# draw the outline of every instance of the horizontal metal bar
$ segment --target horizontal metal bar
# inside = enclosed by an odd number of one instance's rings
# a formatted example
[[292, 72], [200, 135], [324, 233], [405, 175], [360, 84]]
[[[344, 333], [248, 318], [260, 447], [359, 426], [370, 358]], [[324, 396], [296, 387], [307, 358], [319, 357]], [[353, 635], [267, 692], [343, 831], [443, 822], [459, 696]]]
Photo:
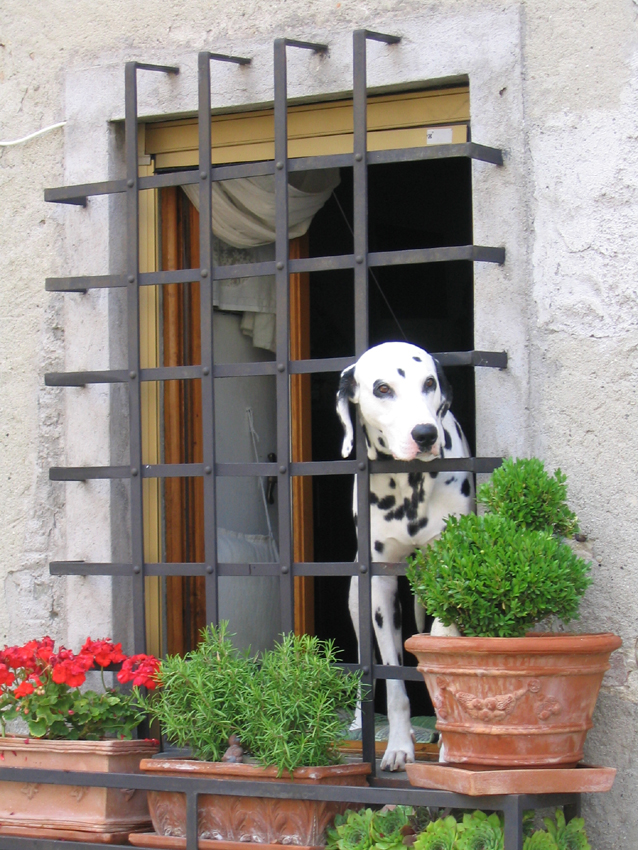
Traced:
[[277, 371], [277, 365], [275, 361], [263, 361], [259, 362], [243, 363], [216, 364], [213, 369], [214, 378], [238, 377], [242, 377], [262, 375], [274, 375]]
[[459, 261], [488, 262], [502, 264], [505, 260], [505, 249], [501, 247], [493, 247], [469, 245], [455, 246], [383, 252], [373, 252], [368, 255], [368, 264], [372, 267], [391, 266], [412, 264]]
[[82, 387], [88, 384], [121, 383], [129, 380], [129, 373], [124, 370], [112, 370], [110, 371], [80, 372], [58, 373], [45, 373], [44, 377], [46, 386], [55, 387]]
[[280, 577], [289, 572], [288, 567], [282, 570], [282, 566], [278, 563], [248, 563], [244, 564], [230, 563], [218, 563], [218, 574], [221, 576], [276, 576]]
[[290, 475], [297, 476], [341, 475], [356, 473], [358, 467], [356, 460], [339, 460], [335, 461], [307, 462], [296, 462], [290, 464]]
[[439, 459], [425, 462], [417, 460], [413, 461], [379, 460], [370, 461], [370, 470], [372, 474], [392, 472], [458, 472], [491, 473], [502, 464], [503, 459], [499, 457], [472, 457], [468, 458], [451, 458]]
[[[470, 158], [498, 165], [503, 165], [503, 152], [498, 149], [471, 142], [462, 144], [440, 145], [367, 152], [367, 161], [369, 165], [436, 159], [461, 158]], [[122, 193], [127, 189], [125, 180], [108, 181], [45, 189], [45, 201], [58, 203], [85, 204], [88, 197], [98, 195]], [[258, 176], [274, 173], [274, 162], [264, 162], [217, 166], [212, 169], [212, 180], [217, 181], [249, 176]], [[289, 162], [289, 171], [304, 171], [322, 168], [350, 167], [354, 156], [350, 154], [336, 154], [324, 156], [292, 158]], [[139, 178], [139, 189], [145, 189], [197, 183], [199, 179], [199, 171], [185, 171], [161, 174]]]
[[[0, 781], [85, 787], [89, 786], [154, 791], [167, 791], [190, 794], [211, 794], [264, 797], [284, 799], [341, 800], [363, 805], [390, 804], [423, 805], [500, 811], [517, 799], [524, 801], [524, 808], [541, 808], [566, 804], [578, 798], [578, 794], [508, 795], [473, 796], [411, 787], [405, 778], [388, 777], [383, 780], [371, 780], [371, 786], [341, 786], [311, 785], [289, 782], [263, 782], [182, 776], [162, 776], [126, 773], [95, 773], [79, 771], [60, 771], [29, 768], [12, 768], [0, 767]], [[6, 846], [7, 836], [2, 836], [2, 847]], [[72, 842], [65, 842], [64, 847], [73, 847]]]
[[107, 275], [85, 276], [51, 278], [47, 278], [45, 282], [45, 291], [72, 292], [85, 293], [88, 289], [125, 287], [127, 283], [125, 275], [121, 274], [112, 274]]
[[199, 170], [181, 170], [154, 174], [149, 176], [140, 176], [138, 179], [138, 185], [140, 190], [145, 190], [187, 185], [190, 184], [198, 184], [200, 179]]
[[187, 283], [200, 280], [200, 268], [190, 268], [186, 269], [139, 273], [138, 278], [139, 285], [162, 285], [178, 283]]
[[215, 266], [213, 270], [213, 280], [221, 280], [262, 276], [274, 276], [276, 271], [276, 265], [274, 261], [267, 261], [265, 262], [229, 265]]
[[401, 41], [401, 37], [392, 35], [385, 34], [374, 31], [369, 30], [365, 30], [366, 39], [385, 43], [389, 45], [396, 44]]
[[430, 145], [420, 147], [375, 151], [369, 151], [367, 155], [367, 161], [369, 165], [403, 162], [455, 158], [468, 158], [499, 165], [503, 165], [503, 150], [482, 145], [472, 142], [467, 143]]
[[433, 355], [443, 367], [464, 366], [483, 367], [492, 368], [505, 369], [508, 364], [508, 357], [507, 352], [497, 352], [475, 351], [464, 352], [440, 352]]
[[45, 202], [85, 205], [89, 196], [123, 193], [126, 191], [127, 186], [125, 178], [120, 180], [107, 181], [75, 185], [71, 186], [50, 188], [44, 190], [44, 198]]
[[310, 50], [314, 52], [322, 53], [328, 51], [328, 45], [320, 43], [316, 43], [293, 39], [286, 38], [282, 39], [277, 39], [274, 41], [283, 41], [287, 47], [291, 47]]
[[416, 681], [423, 682], [423, 678], [421, 674], [415, 667], [403, 666], [379, 665], [373, 665], [373, 674], [375, 679], [394, 679], [406, 681]]
[[185, 365], [181, 366], [161, 367], [146, 368], [140, 370], [140, 377], [141, 381], [158, 381], [190, 379], [197, 379], [202, 377], [203, 371], [201, 365]]
[[175, 463], [173, 464], [146, 464], [142, 466], [142, 477], [146, 479], [149, 478], [177, 478], [202, 477], [205, 473], [205, 468], [203, 463]]
[[370, 565], [370, 571], [372, 575], [404, 576], [406, 573], [406, 568], [407, 566], [405, 562], [397, 563], [390, 563], [372, 562]]
[[156, 72], [163, 72], [171, 74], [179, 74], [179, 66], [160, 65], [151, 63], [144, 63], [135, 61], [131, 64], [134, 64], [137, 70], [144, 70]]
[[49, 469], [49, 479], [52, 481], [80, 481], [104, 479], [122, 479], [131, 477], [131, 468], [127, 466], [106, 466], [104, 467], [53, 467]]
[[213, 61], [219, 61], [233, 63], [238, 65], [243, 66], [251, 64], [252, 60], [250, 58], [231, 56], [231, 55], [216, 53], [208, 53], [208, 58]]
[[339, 358], [328, 358], [312, 360], [298, 360], [289, 362], [289, 374], [306, 374], [336, 372], [340, 372], [357, 361], [355, 357], [341, 357]]
[[[402, 472], [447, 472], [451, 471], [481, 473], [490, 473], [501, 465], [502, 458], [477, 457], [473, 458], [450, 458], [428, 461], [425, 470], [423, 461], [374, 460], [369, 462], [371, 473]], [[81, 481], [95, 479], [118, 479], [135, 477], [137, 470], [124, 466], [106, 467], [54, 467], [49, 469], [49, 479], [55, 481]], [[338, 460], [334, 461], [306, 462], [291, 463], [289, 467], [290, 474], [294, 476], [344, 475], [357, 473], [358, 465], [355, 460]], [[219, 477], [261, 477], [277, 475], [282, 469], [275, 463], [216, 463], [215, 474]], [[201, 477], [208, 472], [202, 463], [146, 465], [142, 466], [142, 478]]]
[[298, 259], [289, 261], [289, 269], [291, 273], [299, 273], [336, 270], [354, 268], [355, 264], [355, 259], [353, 255], [334, 255], [332, 256], [317, 257]]
[[359, 574], [359, 566], [357, 562], [308, 562], [304, 563], [293, 563], [293, 575], [298, 576], [350, 576]]
[[50, 575], [93, 575], [100, 576], [104, 575], [119, 576], [124, 576], [133, 575], [133, 564], [105, 563], [88, 563], [84, 561], [55, 561], [49, 563], [49, 571]]

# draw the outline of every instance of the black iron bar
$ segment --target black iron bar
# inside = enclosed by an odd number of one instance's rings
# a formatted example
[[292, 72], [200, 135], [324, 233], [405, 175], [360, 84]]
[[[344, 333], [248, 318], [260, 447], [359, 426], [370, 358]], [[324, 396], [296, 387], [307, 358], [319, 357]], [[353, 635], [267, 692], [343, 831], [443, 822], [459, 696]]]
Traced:
[[122, 274], [112, 274], [107, 275], [85, 276], [54, 278], [47, 278], [45, 282], [45, 291], [71, 292], [84, 293], [89, 289], [106, 288], [124, 288], [127, 284], [126, 275]]
[[290, 474], [290, 423], [289, 278], [288, 191], [287, 63], [287, 46], [323, 53], [327, 50], [327, 45], [289, 39], [277, 38], [274, 43], [274, 106], [275, 206], [276, 232], [275, 249], [276, 323], [276, 354], [277, 370], [276, 374], [278, 483], [278, 533], [281, 570], [280, 575], [280, 596], [281, 628], [284, 633], [294, 630], [294, 583], [291, 567], [293, 559], [292, 520], [292, 498]]

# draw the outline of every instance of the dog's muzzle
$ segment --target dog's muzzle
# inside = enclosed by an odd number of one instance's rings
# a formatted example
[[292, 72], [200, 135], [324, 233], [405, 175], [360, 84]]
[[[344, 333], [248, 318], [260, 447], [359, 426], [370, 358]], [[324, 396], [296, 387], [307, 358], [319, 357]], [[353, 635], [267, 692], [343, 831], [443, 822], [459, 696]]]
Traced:
[[438, 430], [434, 424], [418, 424], [411, 430], [411, 436], [419, 448], [420, 452], [429, 451], [434, 445], [438, 438]]

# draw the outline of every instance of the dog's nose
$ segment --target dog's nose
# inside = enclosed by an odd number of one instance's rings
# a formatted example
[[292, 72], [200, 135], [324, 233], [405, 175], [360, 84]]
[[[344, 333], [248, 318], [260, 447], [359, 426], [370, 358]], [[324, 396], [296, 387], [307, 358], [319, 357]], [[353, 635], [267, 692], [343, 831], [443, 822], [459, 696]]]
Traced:
[[438, 437], [438, 431], [435, 425], [431, 424], [417, 424], [412, 430], [410, 434], [421, 450], [429, 450], [434, 444]]

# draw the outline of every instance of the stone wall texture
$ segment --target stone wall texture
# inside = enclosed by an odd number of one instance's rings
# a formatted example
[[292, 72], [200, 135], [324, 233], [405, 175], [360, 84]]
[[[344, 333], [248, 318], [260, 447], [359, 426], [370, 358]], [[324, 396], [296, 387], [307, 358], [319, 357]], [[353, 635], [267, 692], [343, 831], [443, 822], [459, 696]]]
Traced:
[[48, 633], [74, 647], [87, 634], [108, 634], [119, 620], [126, 588], [104, 579], [48, 577], [49, 559], [109, 560], [124, 535], [107, 483], [49, 484], [48, 466], [107, 463], [115, 444], [111, 392], [102, 386], [70, 390], [44, 388], [44, 371], [104, 368], [121, 365], [120, 307], [103, 291], [68, 297], [44, 292], [45, 276], [122, 271], [122, 199], [93, 198], [85, 209], [44, 204], [44, 187], [112, 178], [122, 175], [123, 64], [129, 59], [180, 65], [179, 77], [140, 76], [140, 115], [177, 114], [196, 109], [196, 54], [202, 49], [253, 56], [250, 69], [219, 68], [211, 93], [215, 109], [262, 103], [272, 100], [272, 40], [279, 35], [329, 43], [330, 55], [322, 60], [292, 54], [289, 65], [290, 95], [317, 96], [351, 89], [351, 31], [363, 27], [402, 35], [400, 49], [370, 44], [369, 83], [373, 87], [470, 78], [473, 140], [505, 149], [505, 168], [474, 164], [475, 243], [505, 245], [508, 259], [503, 267], [476, 266], [476, 349], [507, 349], [511, 361], [508, 371], [477, 374], [478, 453], [536, 455], [569, 475], [571, 504], [579, 515], [593, 566], [594, 583], [583, 607], [582, 628], [620, 633], [624, 643], [606, 680], [589, 745], [588, 760], [619, 767], [613, 792], [585, 802], [591, 845], [598, 850], [635, 847], [638, 841], [637, 639], [638, 635], [638, 434], [636, 373], [638, 366], [638, 3], [634, 0], [349, 0], [184, 0], [180, 2], [49, 0], [29, 4], [5, 0], [0, 5], [0, 140], [10, 141], [64, 120], [66, 126], [20, 145], [0, 146], [0, 512], [0, 644]]

